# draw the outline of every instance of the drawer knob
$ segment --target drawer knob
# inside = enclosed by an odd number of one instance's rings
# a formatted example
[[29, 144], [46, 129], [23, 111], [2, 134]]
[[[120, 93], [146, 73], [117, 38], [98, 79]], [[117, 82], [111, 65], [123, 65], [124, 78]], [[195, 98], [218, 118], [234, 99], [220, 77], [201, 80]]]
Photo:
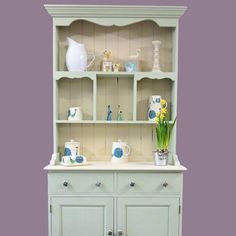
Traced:
[[101, 185], [101, 182], [98, 181], [98, 183], [97, 181], [95, 185], [98, 187], [102, 186]]
[[68, 187], [68, 183], [69, 184], [66, 180], [63, 184], [64, 187]]
[[130, 186], [133, 187], [135, 186], [135, 182], [131, 181]]
[[165, 181], [163, 184], [163, 187], [167, 187], [168, 185], [167, 181], [166, 183]]
[[108, 230], [107, 235], [113, 235], [113, 231], [112, 230]]
[[117, 235], [122, 236], [123, 234], [123, 232], [122, 231], [118, 231], [117, 234]]

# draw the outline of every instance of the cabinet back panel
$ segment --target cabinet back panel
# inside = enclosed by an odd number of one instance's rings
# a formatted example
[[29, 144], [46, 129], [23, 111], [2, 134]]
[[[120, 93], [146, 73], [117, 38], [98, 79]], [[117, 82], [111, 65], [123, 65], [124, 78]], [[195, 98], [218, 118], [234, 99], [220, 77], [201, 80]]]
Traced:
[[65, 71], [67, 70], [65, 60], [66, 51], [68, 46], [67, 37], [70, 37], [76, 41], [84, 44], [88, 53], [93, 53], [97, 56], [94, 65], [88, 69], [94, 71], [99, 71], [103, 52], [106, 50], [113, 52], [111, 58], [114, 63], [120, 63], [123, 68], [128, 59], [128, 56], [135, 54], [137, 48], [141, 48], [141, 71], [150, 71], [152, 67], [152, 40], [159, 40], [162, 42], [160, 50], [160, 61], [162, 70], [167, 72], [172, 71], [172, 35], [173, 29], [170, 27], [159, 27], [155, 22], [148, 20], [120, 27], [116, 26], [102, 26], [83, 20], [77, 20], [68, 27], [58, 27], [59, 42], [58, 43], [58, 56], [59, 54], [58, 70]]
[[108, 105], [112, 106], [111, 107], [112, 113], [112, 119], [115, 120], [117, 119], [118, 105], [120, 105], [120, 109], [123, 111], [122, 116], [124, 120], [132, 120], [133, 118], [133, 79], [123, 77], [125, 78], [98, 78], [97, 81], [97, 119], [100, 120], [106, 120]]
[[58, 118], [62, 120], [66, 120], [67, 119], [68, 109], [71, 107], [81, 107], [83, 112], [83, 119], [86, 120], [92, 120], [93, 118], [93, 81], [88, 78], [74, 79], [68, 79], [64, 78], [59, 81], [58, 82]]
[[115, 124], [60, 124], [58, 129], [59, 135], [58, 150], [62, 155], [64, 152], [64, 143], [69, 140], [73, 139], [80, 142], [81, 146], [81, 154], [86, 156], [89, 161], [111, 161], [111, 156], [112, 142], [117, 141], [117, 139], [121, 139], [126, 142], [130, 145], [132, 150], [129, 159], [131, 161], [152, 161], [152, 152], [155, 148], [155, 128], [153, 125], [149, 125]]
[[147, 120], [148, 118], [148, 111], [149, 97], [152, 95], [161, 95], [163, 99], [166, 99], [168, 104], [168, 111], [171, 116], [171, 96], [172, 82], [169, 80], [154, 80], [146, 78], [145, 78], [137, 82], [137, 120]]

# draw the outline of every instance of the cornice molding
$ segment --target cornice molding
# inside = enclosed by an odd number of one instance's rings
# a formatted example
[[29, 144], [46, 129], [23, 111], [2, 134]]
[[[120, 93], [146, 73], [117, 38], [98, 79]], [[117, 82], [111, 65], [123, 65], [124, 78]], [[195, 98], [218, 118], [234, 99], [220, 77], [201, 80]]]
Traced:
[[55, 5], [57, 4], [50, 5], [46, 4], [45, 7], [48, 12], [52, 17], [57, 18], [69, 17], [76, 18], [98, 18], [102, 17], [103, 18], [125, 18], [123, 17], [130, 18], [170, 18], [177, 19], [181, 17], [184, 13], [188, 7], [182, 6], [140, 6], [132, 5], [134, 6], [128, 5]]

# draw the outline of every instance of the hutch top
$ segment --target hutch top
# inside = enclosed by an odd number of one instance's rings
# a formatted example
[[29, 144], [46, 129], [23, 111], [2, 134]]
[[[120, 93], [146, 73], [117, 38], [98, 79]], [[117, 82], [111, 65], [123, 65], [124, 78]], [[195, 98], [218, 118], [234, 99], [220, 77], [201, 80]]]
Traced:
[[[60, 5], [44, 5], [48, 12], [53, 18], [53, 88], [54, 108], [53, 112], [54, 148], [53, 152], [62, 155], [65, 142], [73, 139], [81, 142], [81, 152], [90, 161], [110, 161], [112, 142], [121, 139], [127, 141], [132, 149], [129, 161], [133, 162], [152, 161], [152, 152], [156, 147], [155, 128], [155, 122], [149, 121], [147, 116], [148, 100], [151, 95], [157, 94], [168, 101], [168, 110], [173, 121], [177, 114], [178, 53], [178, 41], [179, 19], [184, 13], [187, 7], [173, 6], [118, 6]], [[95, 55], [95, 60], [93, 64], [86, 72], [68, 72], [66, 65], [67, 37], [84, 44], [87, 52]], [[116, 72], [104, 72], [100, 69], [102, 58], [102, 53], [106, 50], [111, 52], [111, 58], [114, 63], [118, 63], [123, 69], [130, 55], [134, 54], [140, 48], [140, 70], [136, 72], [127, 72], [123, 70]], [[160, 53], [160, 63], [161, 71], [152, 71], [153, 59], [153, 40], [161, 40]], [[68, 108], [77, 106], [83, 107], [83, 120], [77, 121], [67, 121]], [[106, 120], [106, 115], [108, 104], [112, 107], [113, 115], [118, 112], [118, 105], [123, 110], [123, 121], [114, 119], [110, 121]], [[176, 126], [175, 126], [171, 142], [171, 153], [170, 164], [179, 164], [176, 154]]]

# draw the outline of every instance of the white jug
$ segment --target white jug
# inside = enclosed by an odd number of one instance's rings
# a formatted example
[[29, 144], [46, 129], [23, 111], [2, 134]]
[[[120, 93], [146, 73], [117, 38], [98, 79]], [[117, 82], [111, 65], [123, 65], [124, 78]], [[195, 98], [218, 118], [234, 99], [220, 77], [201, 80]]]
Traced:
[[86, 71], [89, 66], [93, 63], [95, 59], [95, 55], [92, 55], [92, 58], [93, 57], [91, 61], [87, 66], [87, 53], [84, 44], [77, 43], [77, 42], [68, 37], [67, 39], [69, 44], [68, 49], [66, 55], [66, 64], [69, 71], [74, 72], [81, 72]]

